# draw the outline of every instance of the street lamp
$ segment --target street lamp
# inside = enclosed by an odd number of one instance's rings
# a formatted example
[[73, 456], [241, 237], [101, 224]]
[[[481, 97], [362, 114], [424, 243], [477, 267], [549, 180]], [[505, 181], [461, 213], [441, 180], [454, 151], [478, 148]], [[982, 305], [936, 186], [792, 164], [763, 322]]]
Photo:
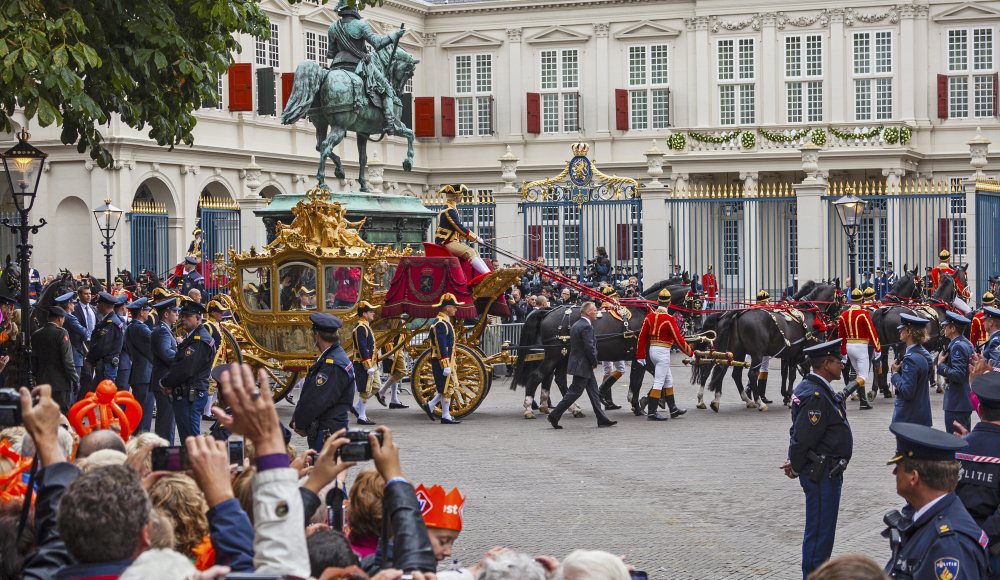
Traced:
[[843, 197], [832, 203], [835, 207], [843, 229], [848, 238], [850, 283], [849, 287], [852, 291], [855, 287], [856, 265], [856, 238], [867, 203], [863, 200], [853, 195]]
[[111, 199], [105, 199], [103, 205], [93, 210], [93, 214], [103, 237], [102, 246], [105, 250], [106, 268], [106, 282], [110, 289], [112, 283], [111, 270], [111, 259], [112, 255], [111, 251], [116, 244], [112, 239], [114, 236], [124, 211], [111, 204]]
[[23, 356], [22, 366], [26, 385], [30, 390], [35, 384], [32, 368], [31, 337], [31, 324], [29, 296], [29, 264], [32, 248], [28, 241], [29, 232], [35, 235], [47, 222], [41, 218], [38, 224], [33, 225], [29, 223], [29, 213], [34, 204], [43, 168], [47, 154], [28, 143], [30, 136], [27, 131], [23, 130], [17, 133], [18, 143], [0, 155], [19, 217], [16, 221], [6, 218], [0, 219], [0, 225], [7, 227], [14, 233], [19, 235], [18, 258], [20, 271], [21, 345]]

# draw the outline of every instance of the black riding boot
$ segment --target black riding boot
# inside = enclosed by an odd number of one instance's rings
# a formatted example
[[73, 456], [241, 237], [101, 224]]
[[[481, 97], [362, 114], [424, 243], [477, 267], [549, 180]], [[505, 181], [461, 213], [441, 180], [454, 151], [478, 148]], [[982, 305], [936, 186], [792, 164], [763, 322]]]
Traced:
[[666, 395], [666, 403], [670, 410], [670, 418], [676, 418], [686, 413], [688, 410], [679, 408], [676, 404], [674, 395]]
[[599, 398], [606, 410], [617, 410], [621, 408], [621, 406], [615, 404], [612, 399], [612, 387], [621, 375], [614, 373], [607, 378], [599, 387]]
[[664, 421], [668, 420], [668, 417], [660, 414], [658, 409], [659, 407], [660, 398], [648, 397], [647, 402], [648, 406], [647, 419], [651, 421]]
[[869, 410], [874, 408], [869, 402], [866, 396], [864, 387], [860, 387], [857, 392], [859, 397], [860, 405], [859, 410]]
[[771, 400], [767, 399], [765, 395], [767, 382], [767, 372], [763, 373], [760, 373], [758, 377], [757, 388], [755, 393], [761, 402], [768, 405], [773, 403]]

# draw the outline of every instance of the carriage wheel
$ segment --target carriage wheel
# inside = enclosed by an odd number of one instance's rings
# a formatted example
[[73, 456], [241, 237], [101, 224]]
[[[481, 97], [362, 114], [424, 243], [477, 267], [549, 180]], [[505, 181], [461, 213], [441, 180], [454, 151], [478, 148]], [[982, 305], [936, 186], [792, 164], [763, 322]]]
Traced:
[[[491, 377], [481, 355], [474, 349], [464, 344], [457, 344], [455, 356], [459, 385], [456, 389], [450, 411], [455, 418], [461, 418], [472, 413], [479, 407], [489, 390]], [[430, 399], [434, 397], [436, 390], [431, 363], [431, 350], [427, 349], [415, 361], [411, 377], [414, 398], [421, 406], [425, 406]], [[441, 411], [434, 411], [439, 415]]]
[[289, 394], [296, 384], [302, 373], [298, 370], [287, 371], [280, 367], [258, 359], [252, 359], [248, 361], [256, 378], [259, 369], [264, 369], [270, 380], [270, 384], [272, 392], [273, 400], [277, 402], [285, 398]]
[[[239, 343], [232, 333], [226, 328], [220, 326], [222, 333], [222, 344], [217, 352], [216, 358], [213, 362], [213, 367], [228, 364], [243, 363], [244, 361], [241, 349]], [[221, 390], [214, 379], [209, 379], [209, 394], [218, 394], [218, 401], [217, 405], [225, 407], [223, 400]]]

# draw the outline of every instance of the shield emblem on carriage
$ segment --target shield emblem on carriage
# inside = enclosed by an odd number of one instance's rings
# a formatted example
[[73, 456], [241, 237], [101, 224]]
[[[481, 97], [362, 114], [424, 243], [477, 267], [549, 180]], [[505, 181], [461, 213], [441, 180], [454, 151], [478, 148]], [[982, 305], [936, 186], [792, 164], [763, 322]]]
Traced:
[[422, 293], [430, 293], [434, 290], [435, 282], [434, 271], [430, 268], [423, 268], [420, 272], [419, 283], [419, 288]]
[[815, 410], [817, 411], [808, 411], [808, 418], [811, 424], [816, 425], [819, 421], [821, 417], [821, 411]]

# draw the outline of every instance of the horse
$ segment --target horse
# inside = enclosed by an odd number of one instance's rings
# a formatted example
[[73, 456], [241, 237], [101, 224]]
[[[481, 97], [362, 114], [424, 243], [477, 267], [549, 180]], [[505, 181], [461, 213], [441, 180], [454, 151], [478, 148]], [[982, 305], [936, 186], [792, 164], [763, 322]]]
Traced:
[[670, 293], [671, 300], [667, 311], [673, 314], [680, 312], [684, 321], [684, 329], [688, 335], [701, 325], [701, 313], [693, 313], [701, 310], [703, 302], [697, 292], [695, 280], [688, 280], [684, 277], [679, 278], [675, 276], [654, 284], [642, 292], [643, 299], [656, 303], [660, 293], [665, 287]]
[[[371, 191], [366, 178], [367, 143], [371, 135], [384, 135], [386, 120], [383, 110], [368, 101], [363, 80], [352, 72], [337, 69], [327, 70], [314, 60], [304, 60], [296, 67], [291, 95], [280, 120], [287, 125], [306, 117], [316, 126], [317, 150], [320, 154], [320, 162], [317, 174], [318, 186], [326, 189], [326, 159], [334, 160], [336, 178], [344, 179], [345, 175], [340, 157], [334, 153], [335, 147], [345, 138], [348, 131], [356, 132], [359, 157], [359, 182], [362, 193]], [[416, 66], [420, 61], [401, 48], [390, 45], [372, 53], [370, 66], [381, 67], [397, 95], [403, 93], [404, 85], [413, 75]], [[404, 127], [398, 132], [407, 139], [407, 151], [403, 166], [404, 171], [411, 171], [414, 152], [414, 133]]]
[[139, 287], [139, 293], [143, 296], [150, 296], [155, 289], [165, 287], [156, 273], [146, 268], [144, 268], [139, 274], [136, 280]]

